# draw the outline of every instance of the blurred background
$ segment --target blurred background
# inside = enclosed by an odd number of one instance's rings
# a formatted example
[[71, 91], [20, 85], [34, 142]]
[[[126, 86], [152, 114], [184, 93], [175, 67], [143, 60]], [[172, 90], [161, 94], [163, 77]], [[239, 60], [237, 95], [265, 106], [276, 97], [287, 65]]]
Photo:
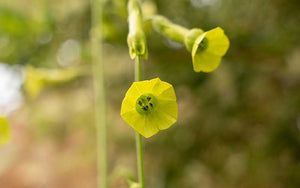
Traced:
[[[184, 46], [168, 40], [152, 31], [150, 24], [145, 25], [148, 40], [149, 60], [143, 63], [144, 80], [158, 77], [174, 85], [178, 100], [179, 108], [178, 122], [170, 128], [144, 141], [145, 170], [147, 187], [152, 188], [300, 188], [300, 1], [296, 0], [154, 0], [146, 0], [143, 5], [145, 16], [157, 13], [167, 16], [170, 20], [189, 28], [198, 27], [208, 30], [219, 26], [223, 28], [230, 39], [231, 45], [219, 68], [211, 74], [195, 73], [192, 68], [191, 56]], [[93, 88], [89, 42], [90, 16], [89, 1], [77, 0], [0, 0], [0, 115], [8, 118], [12, 131], [12, 140], [7, 144], [0, 147], [0, 188], [85, 188], [96, 187], [96, 171], [95, 132], [93, 108]], [[126, 176], [136, 177], [135, 136], [133, 129], [122, 120], [119, 114], [122, 99], [133, 80], [133, 63], [130, 59], [126, 42], [127, 28], [126, 0], [105, 0], [104, 5], [103, 30], [103, 58], [105, 65], [108, 130], [108, 148], [109, 188], [127, 188]], [[49, 70], [71, 70], [71, 74], [59, 73], [46, 82], [42, 75], [49, 74]]]

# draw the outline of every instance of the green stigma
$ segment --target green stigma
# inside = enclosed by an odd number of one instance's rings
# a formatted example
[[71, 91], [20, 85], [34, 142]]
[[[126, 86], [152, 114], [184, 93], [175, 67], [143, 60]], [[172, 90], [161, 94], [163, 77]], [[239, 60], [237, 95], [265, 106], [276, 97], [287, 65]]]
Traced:
[[157, 107], [158, 106], [158, 102], [155, 96], [151, 94], [143, 94], [137, 99], [136, 104], [136, 110], [141, 114], [149, 114], [154, 111]]
[[208, 45], [208, 40], [205, 36], [200, 43], [198, 47], [199, 52], [200, 51], [205, 51], [203, 50], [207, 49]]

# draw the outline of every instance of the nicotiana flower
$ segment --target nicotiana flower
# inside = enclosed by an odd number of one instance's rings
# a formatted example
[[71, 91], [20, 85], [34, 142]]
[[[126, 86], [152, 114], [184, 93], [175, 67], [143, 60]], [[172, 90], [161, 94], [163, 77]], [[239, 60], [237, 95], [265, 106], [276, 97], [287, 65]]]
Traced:
[[0, 118], [0, 146], [6, 144], [9, 140], [10, 142], [11, 137], [11, 133], [10, 128], [6, 119], [1, 117]]
[[83, 69], [76, 68], [66, 69], [52, 69], [40, 68], [36, 68], [29, 66], [28, 65], [25, 69], [26, 78], [24, 84], [24, 88], [26, 92], [29, 96], [33, 98], [39, 95], [39, 94], [43, 89], [45, 86], [49, 85], [53, 85], [63, 83], [70, 81], [80, 75], [83, 74]]
[[191, 52], [192, 56], [193, 64], [193, 68], [196, 73], [201, 71], [206, 72], [211, 72], [215, 70], [219, 65], [223, 56], [225, 55], [229, 47], [229, 41], [223, 30], [219, 27], [213, 29], [206, 32], [198, 28], [190, 29], [190, 30], [179, 25], [173, 23], [165, 17], [157, 15], [151, 17], [152, 24], [154, 29], [168, 38], [185, 45], [187, 49]]
[[152, 136], [160, 130], [167, 129], [177, 121], [178, 109], [175, 92], [173, 86], [166, 82], [161, 81], [158, 77], [154, 79], [136, 82], [133, 83], [127, 92], [123, 100], [121, 110], [121, 115], [125, 122], [135, 129], [140, 134], [147, 138]]
[[207, 72], [211, 72], [215, 70], [219, 65], [223, 56], [225, 55], [229, 47], [229, 40], [222, 29], [219, 27], [216, 28], [211, 30], [204, 33], [198, 37], [196, 38], [191, 51], [192, 52], [193, 68], [195, 72], [201, 72], [199, 71]]

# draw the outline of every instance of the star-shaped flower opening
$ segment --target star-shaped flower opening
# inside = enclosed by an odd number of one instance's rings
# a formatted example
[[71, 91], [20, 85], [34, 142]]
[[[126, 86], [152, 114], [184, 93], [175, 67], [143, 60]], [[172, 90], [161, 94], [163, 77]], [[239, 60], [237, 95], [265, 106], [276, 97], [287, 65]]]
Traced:
[[174, 89], [172, 85], [166, 82], [161, 81], [159, 78], [154, 78], [156, 79], [142, 81], [133, 83], [127, 92], [123, 100], [121, 110], [121, 115], [125, 122], [136, 130], [140, 134], [147, 138], [152, 136], [160, 130], [167, 129], [177, 121], [178, 112], [178, 108]]

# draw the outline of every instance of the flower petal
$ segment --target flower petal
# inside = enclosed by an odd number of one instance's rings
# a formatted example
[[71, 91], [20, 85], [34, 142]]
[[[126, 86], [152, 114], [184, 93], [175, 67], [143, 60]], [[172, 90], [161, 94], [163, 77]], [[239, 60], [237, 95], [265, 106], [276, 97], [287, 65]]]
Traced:
[[177, 120], [178, 112], [178, 107], [176, 101], [160, 101], [159, 108], [156, 113], [152, 115], [155, 120], [157, 123], [159, 129], [162, 130], [166, 129], [173, 125]]
[[127, 96], [126, 96], [123, 101], [122, 103], [121, 114], [120, 113], [121, 117], [123, 113], [124, 114], [131, 111], [136, 109], [135, 104], [135, 100], [133, 100], [133, 97]]
[[156, 79], [142, 81], [136, 82], [133, 83], [133, 86], [136, 86], [137, 90], [141, 91], [140, 92], [140, 96], [142, 94], [148, 93], [151, 93], [154, 86], [159, 82], [160, 82], [162, 81], [158, 78], [154, 78]]
[[159, 123], [157, 123], [157, 121], [153, 118], [152, 118], [148, 115], [149, 116], [145, 115], [148, 117], [145, 118], [144, 125], [144, 132], [142, 133], [138, 132], [142, 135], [147, 138], [148, 138], [154, 135], [159, 131], [158, 127]]
[[[171, 89], [173, 88], [172, 85], [166, 82], [161, 81], [159, 78], [157, 78], [158, 80], [152, 89], [152, 93], [156, 96], [159, 96], [167, 90], [169, 90], [171, 87]], [[160, 97], [164, 97], [163, 95]], [[164, 96], [167, 97], [169, 96]], [[174, 90], [173, 91], [174, 93]], [[175, 93], [174, 94], [175, 96]], [[175, 98], [176, 100], [176, 97]]]
[[224, 56], [227, 51], [229, 47], [229, 40], [227, 36], [224, 33], [223, 29], [222, 29], [219, 27], [216, 28], [211, 30], [207, 32], [206, 36], [209, 42], [208, 43], [208, 47], [207, 51], [215, 55]]
[[121, 115], [125, 122], [129, 125], [134, 128], [137, 132], [145, 137], [149, 137], [158, 132], [158, 128], [157, 127], [152, 125], [149, 121], [149, 119], [146, 115], [142, 115], [137, 112], [136, 110], [132, 110], [122, 114]]
[[172, 101], [176, 101], [176, 97], [174, 89], [172, 86], [172, 85], [169, 84], [169, 87], [162, 92], [158, 95], [158, 100], [163, 100]]
[[203, 52], [199, 53], [198, 53], [194, 56], [193, 57], [193, 67], [195, 72], [201, 72], [199, 71], [207, 72], [211, 72], [215, 70], [219, 65], [221, 61], [221, 56], [217, 56], [206, 51]]
[[177, 120], [178, 114], [178, 106], [176, 101], [162, 100], [159, 101], [158, 113], [162, 113], [172, 117], [172, 119], [173, 119]]

